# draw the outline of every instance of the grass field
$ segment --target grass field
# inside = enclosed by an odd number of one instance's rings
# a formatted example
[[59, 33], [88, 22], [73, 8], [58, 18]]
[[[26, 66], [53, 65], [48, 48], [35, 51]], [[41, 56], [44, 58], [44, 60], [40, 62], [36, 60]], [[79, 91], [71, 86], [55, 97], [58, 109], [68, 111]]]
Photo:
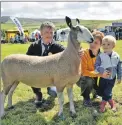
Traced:
[[[81, 24], [90, 28], [93, 29], [99, 28], [103, 28], [108, 25], [111, 25], [112, 22], [114, 22], [114, 20], [80, 20], [80, 22]], [[28, 19], [28, 21], [23, 19], [23, 21], [21, 21], [22, 27], [25, 29], [29, 30], [31, 33], [31, 29], [33, 31], [35, 29], [39, 28], [41, 23], [41, 21], [28, 22], [30, 21]], [[9, 19], [6, 23], [2, 24], [1, 25], [1, 29], [4, 30], [2, 29], [6, 30], [11, 29], [15, 29], [15, 30], [17, 29], [14, 23]], [[64, 22], [66, 21], [62, 22], [57, 22], [54, 20], [52, 20], [54, 23], [57, 29], [59, 29], [62, 27], [60, 26], [67, 27], [66, 23]], [[74, 20], [71, 22], [75, 25], [76, 24], [76, 20]], [[119, 22], [120, 22], [120, 20], [116, 20]]]
[[[46, 88], [43, 88], [42, 90], [44, 98], [48, 99], [52, 102], [49, 108], [50, 109], [45, 110], [40, 108], [41, 109], [36, 109], [33, 102], [34, 102], [34, 95], [30, 87], [23, 84], [19, 84], [13, 95], [13, 100], [14, 108], [10, 110], [6, 109], [6, 116], [1, 121], [2, 125], [122, 125], [122, 83], [120, 84], [116, 84], [113, 91], [113, 98], [116, 100], [117, 104], [117, 112], [112, 112], [107, 106], [107, 111], [104, 113], [99, 113], [99, 111], [97, 117], [96, 115], [95, 117], [93, 112], [96, 108], [97, 111], [99, 109], [96, 107], [89, 108], [85, 108], [82, 104], [83, 99], [80, 95], [80, 90], [75, 84], [74, 89], [74, 98], [77, 115], [76, 119], [71, 118], [69, 114], [69, 105], [66, 90], [64, 92], [64, 97], [65, 101], [64, 106], [64, 112], [66, 119], [63, 121], [57, 118], [56, 115], [58, 111], [58, 100], [57, 98], [54, 100], [50, 98], [47, 94], [47, 92]], [[29, 46], [29, 44], [2, 44], [1, 47], [1, 59], [3, 60], [5, 56], [15, 53], [26, 53], [27, 49]], [[122, 60], [122, 41], [118, 41], [115, 49], [120, 55]], [[89, 44], [82, 43], [83, 48], [87, 48]], [[66, 46], [66, 43], [60, 43], [65, 46]]]

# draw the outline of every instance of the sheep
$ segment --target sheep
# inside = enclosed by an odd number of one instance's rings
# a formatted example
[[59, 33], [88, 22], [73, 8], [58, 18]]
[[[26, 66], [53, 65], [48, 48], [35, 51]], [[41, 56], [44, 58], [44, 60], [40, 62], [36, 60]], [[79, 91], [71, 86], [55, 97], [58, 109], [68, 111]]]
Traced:
[[73, 92], [72, 87], [73, 89], [73, 84], [77, 82], [79, 80], [80, 76], [79, 68], [80, 66], [80, 62], [81, 60], [79, 55], [78, 52], [80, 48], [80, 42], [85, 41], [89, 43], [93, 42], [93, 37], [89, 30], [86, 27], [79, 25], [79, 21], [76, 26], [73, 26], [70, 18], [66, 16], [65, 18], [66, 22], [70, 29], [69, 35], [68, 38], [68, 43], [67, 47], [64, 51], [57, 54], [52, 55], [43, 57], [33, 56], [21, 54], [15, 54], [7, 56], [2, 62], [1, 66], [1, 70], [3, 83], [3, 89], [0, 95], [1, 95], [1, 102], [0, 100], [1, 106], [0, 113], [0, 117], [4, 116], [4, 104], [6, 96], [8, 95], [8, 107], [10, 108], [12, 105], [12, 96], [14, 91], [19, 83], [20, 82], [24, 83], [32, 87], [42, 88], [43, 87], [56, 86], [58, 99], [59, 103], [59, 108], [58, 117], [62, 116], [63, 112], [63, 105], [64, 101], [63, 96], [63, 91], [66, 86], [70, 104], [70, 113], [73, 115], [77, 114], [76, 113], [73, 101]]

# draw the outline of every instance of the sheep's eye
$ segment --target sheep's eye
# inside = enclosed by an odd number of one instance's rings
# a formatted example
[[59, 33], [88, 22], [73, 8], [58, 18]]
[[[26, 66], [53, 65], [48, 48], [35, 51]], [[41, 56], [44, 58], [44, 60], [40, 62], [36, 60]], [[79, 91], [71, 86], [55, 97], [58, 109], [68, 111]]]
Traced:
[[108, 46], [110, 45], [109, 43]]
[[76, 27], [77, 31], [80, 31], [82, 34], [83, 32], [80, 27], [76, 26], [78, 27]]
[[82, 34], [84, 32], [79, 28], [79, 30]]

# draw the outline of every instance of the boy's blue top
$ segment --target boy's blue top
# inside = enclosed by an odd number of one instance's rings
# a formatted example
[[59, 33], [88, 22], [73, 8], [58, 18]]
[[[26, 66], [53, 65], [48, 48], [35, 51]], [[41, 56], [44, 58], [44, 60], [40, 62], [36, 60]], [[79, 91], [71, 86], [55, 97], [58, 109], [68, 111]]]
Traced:
[[118, 54], [119, 53], [117, 53], [113, 51], [111, 54], [111, 55], [106, 54], [108, 53], [104, 53], [104, 52], [99, 54], [96, 60], [95, 67], [95, 71], [100, 73], [103, 74], [103, 72], [107, 71], [106, 70], [111, 72], [111, 76], [108, 78], [105, 79], [111, 79], [115, 78], [116, 74], [117, 75], [117, 79], [121, 79], [121, 65], [120, 58]]

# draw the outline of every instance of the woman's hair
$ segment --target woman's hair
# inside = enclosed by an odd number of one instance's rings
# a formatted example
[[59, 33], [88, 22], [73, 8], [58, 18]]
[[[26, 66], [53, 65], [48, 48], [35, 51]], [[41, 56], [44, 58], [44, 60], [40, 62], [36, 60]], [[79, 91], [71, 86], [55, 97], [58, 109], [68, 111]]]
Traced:
[[94, 31], [93, 33], [92, 31], [92, 34], [95, 40], [96, 38], [99, 39], [101, 44], [102, 44], [102, 39], [104, 38], [104, 34], [102, 32], [98, 31]]

